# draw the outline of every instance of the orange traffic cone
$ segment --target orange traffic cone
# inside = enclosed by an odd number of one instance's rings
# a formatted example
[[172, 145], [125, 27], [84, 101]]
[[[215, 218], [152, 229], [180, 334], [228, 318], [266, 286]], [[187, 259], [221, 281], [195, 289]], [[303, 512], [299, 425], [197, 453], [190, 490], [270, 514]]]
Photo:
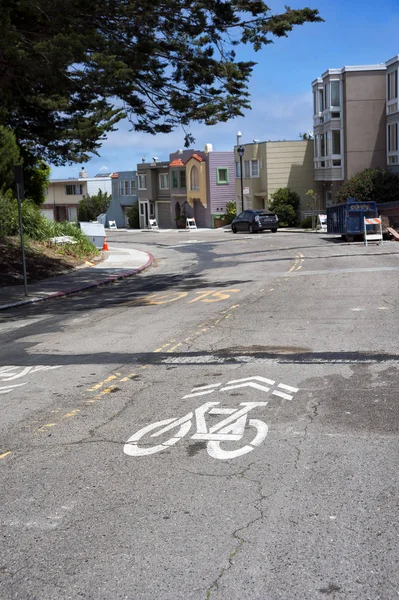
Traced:
[[104, 251], [109, 251], [109, 249], [106, 236], [104, 237], [103, 250]]

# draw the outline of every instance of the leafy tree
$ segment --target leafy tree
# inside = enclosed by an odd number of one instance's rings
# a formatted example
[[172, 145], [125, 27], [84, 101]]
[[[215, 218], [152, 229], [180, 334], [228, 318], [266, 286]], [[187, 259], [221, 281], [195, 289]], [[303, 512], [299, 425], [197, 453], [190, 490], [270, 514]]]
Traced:
[[282, 226], [287, 226], [291, 227], [296, 225], [297, 219], [297, 214], [300, 204], [300, 196], [289, 188], [281, 188], [272, 193], [269, 205], [269, 209], [278, 215], [280, 224]]
[[8, 190], [14, 187], [14, 171], [13, 169], [15, 164], [20, 164], [21, 160], [19, 147], [18, 147], [14, 133], [6, 127], [0, 126], [0, 189]]
[[99, 188], [98, 194], [91, 196], [88, 195], [81, 200], [78, 205], [78, 217], [79, 221], [91, 221], [96, 220], [99, 215], [106, 212], [110, 205], [112, 198], [107, 192], [102, 192]]
[[366, 201], [375, 201], [378, 203], [384, 203], [399, 200], [399, 176], [392, 172], [386, 169], [374, 168], [368, 168], [358, 173], [340, 187], [335, 199], [336, 203], [346, 202], [347, 198], [353, 198], [357, 201], [365, 202]]
[[[179, 124], [186, 128], [193, 121], [211, 125], [243, 114], [243, 110], [250, 108], [248, 84], [255, 62], [238, 60], [234, 48], [239, 45], [251, 45], [256, 52], [271, 43], [273, 37], [284, 37], [297, 25], [322, 21], [317, 10], [287, 8], [280, 14], [273, 14], [263, 0], [156, 0], [149, 2], [143, 0], [34, 0], [0, 0], [1, 17], [0, 34], [0, 123], [11, 128], [15, 132], [18, 143], [26, 148], [35, 156], [57, 165], [86, 161], [91, 153], [96, 153], [107, 133], [113, 130], [119, 120], [127, 116], [134, 130], [153, 134], [172, 131]], [[192, 135], [186, 133], [186, 145], [192, 141]]]

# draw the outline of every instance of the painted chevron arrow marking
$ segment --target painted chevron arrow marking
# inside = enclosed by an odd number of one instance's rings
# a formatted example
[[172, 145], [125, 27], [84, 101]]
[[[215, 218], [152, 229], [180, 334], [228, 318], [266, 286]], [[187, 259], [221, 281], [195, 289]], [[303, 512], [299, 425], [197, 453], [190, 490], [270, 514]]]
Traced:
[[220, 389], [220, 391], [228, 391], [234, 389], [245, 387], [251, 387], [266, 392], [270, 391], [270, 388], [255, 382], [258, 381], [268, 384], [269, 386], [275, 384], [275, 381], [259, 376], [254, 376], [252, 377], [244, 378], [242, 379], [229, 381], [226, 386]]
[[183, 399], [186, 399], [198, 396], [206, 395], [214, 392], [221, 384], [222, 383], [216, 383], [218, 384], [213, 384], [195, 387], [191, 390], [191, 393], [184, 396]]

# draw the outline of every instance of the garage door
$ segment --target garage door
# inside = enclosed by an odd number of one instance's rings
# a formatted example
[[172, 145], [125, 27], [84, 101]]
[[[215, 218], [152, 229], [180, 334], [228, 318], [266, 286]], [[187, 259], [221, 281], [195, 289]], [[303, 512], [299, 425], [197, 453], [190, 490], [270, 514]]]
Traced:
[[172, 226], [170, 210], [171, 210], [170, 206], [170, 202], [156, 202], [157, 210], [157, 223], [160, 228], [171, 228]]

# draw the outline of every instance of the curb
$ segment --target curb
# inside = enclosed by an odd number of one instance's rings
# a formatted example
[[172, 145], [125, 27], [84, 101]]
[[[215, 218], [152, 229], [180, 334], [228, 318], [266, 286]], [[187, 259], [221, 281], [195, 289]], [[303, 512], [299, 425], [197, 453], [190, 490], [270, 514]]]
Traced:
[[19, 306], [26, 305], [74, 294], [89, 289], [109, 284], [114, 282], [134, 275], [148, 268], [152, 265], [154, 258], [152, 254], [145, 252], [148, 256], [148, 260], [146, 264], [131, 271], [129, 271], [98, 281], [75, 288], [60, 292], [55, 292], [43, 297], [34, 297], [13, 303], [0, 305], [0, 311]]

